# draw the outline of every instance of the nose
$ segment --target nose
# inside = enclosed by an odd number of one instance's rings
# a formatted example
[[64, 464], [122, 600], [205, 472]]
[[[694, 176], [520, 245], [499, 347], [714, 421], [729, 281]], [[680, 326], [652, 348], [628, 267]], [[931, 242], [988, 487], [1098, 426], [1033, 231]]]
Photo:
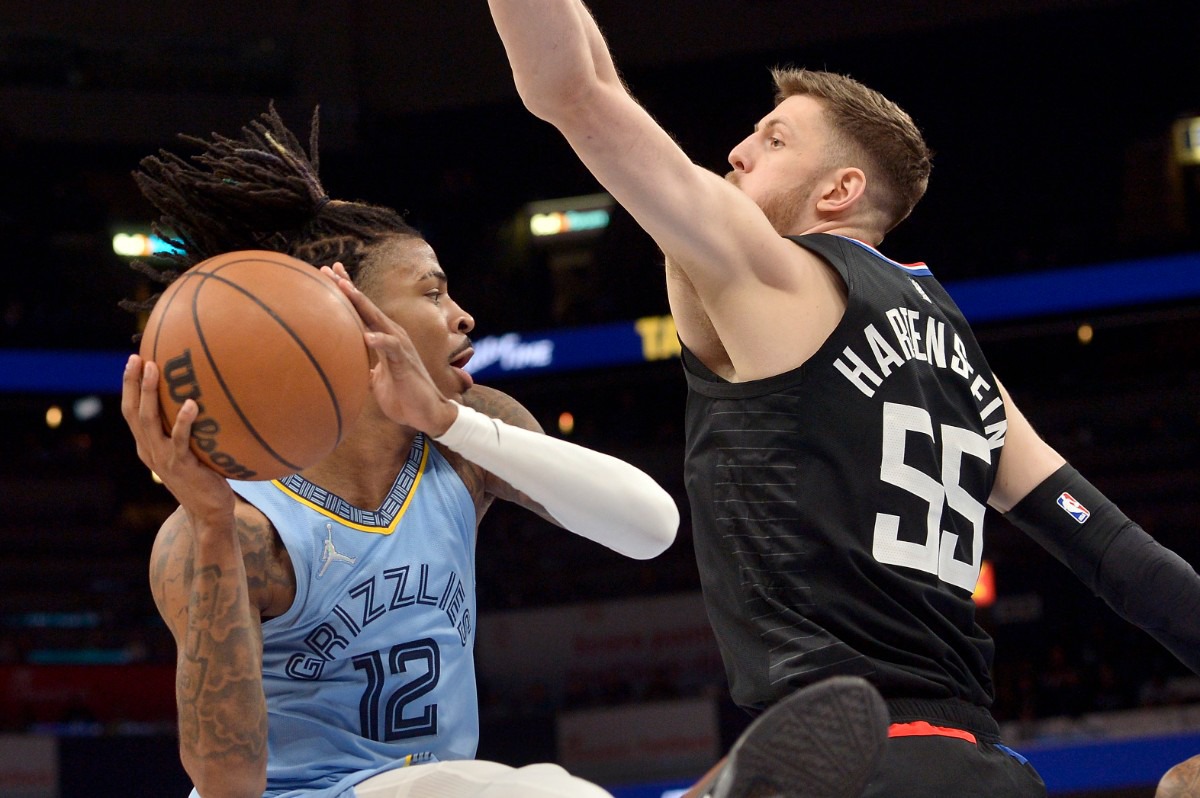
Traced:
[[457, 332], [468, 333], [473, 330], [475, 326], [475, 322], [472, 316], [455, 302], [455, 311], [451, 316], [451, 322], [452, 326]]
[[750, 138], [749, 136], [736, 145], [730, 152], [728, 156], [728, 161], [735, 171], [742, 172], [747, 171], [750, 165], [749, 156], [749, 148], [748, 143]]

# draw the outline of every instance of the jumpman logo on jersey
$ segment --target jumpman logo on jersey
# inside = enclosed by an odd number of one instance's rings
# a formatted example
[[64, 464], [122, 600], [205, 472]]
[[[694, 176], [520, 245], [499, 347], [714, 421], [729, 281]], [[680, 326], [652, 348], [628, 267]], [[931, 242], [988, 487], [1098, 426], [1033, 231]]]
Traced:
[[332, 525], [327, 523], [327, 538], [324, 544], [321, 559], [322, 565], [317, 575], [318, 577], [322, 577], [332, 562], [340, 562], [353, 566], [356, 562], [357, 558], [348, 556], [337, 551], [332, 540]]

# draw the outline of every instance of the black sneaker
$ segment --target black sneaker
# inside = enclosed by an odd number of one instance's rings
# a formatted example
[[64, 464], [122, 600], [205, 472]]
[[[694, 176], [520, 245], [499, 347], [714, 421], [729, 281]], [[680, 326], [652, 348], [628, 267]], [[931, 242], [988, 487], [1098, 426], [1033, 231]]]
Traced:
[[709, 795], [713, 798], [859, 798], [876, 769], [886, 743], [889, 718], [885, 704], [876, 689], [861, 677], [837, 676], [805, 688], [776, 703], [751, 724], [734, 745]]

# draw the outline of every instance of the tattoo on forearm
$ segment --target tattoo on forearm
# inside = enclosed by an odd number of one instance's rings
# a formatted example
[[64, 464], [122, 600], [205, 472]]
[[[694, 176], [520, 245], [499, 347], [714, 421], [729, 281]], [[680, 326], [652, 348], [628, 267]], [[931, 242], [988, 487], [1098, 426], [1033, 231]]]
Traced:
[[212, 564], [196, 569], [192, 576], [187, 625], [177, 669], [177, 695], [181, 744], [198, 757], [228, 757], [253, 760], [262, 756], [266, 744], [266, 715], [261, 679], [261, 635], [247, 612], [246, 582], [240, 573], [224, 574], [220, 565]]

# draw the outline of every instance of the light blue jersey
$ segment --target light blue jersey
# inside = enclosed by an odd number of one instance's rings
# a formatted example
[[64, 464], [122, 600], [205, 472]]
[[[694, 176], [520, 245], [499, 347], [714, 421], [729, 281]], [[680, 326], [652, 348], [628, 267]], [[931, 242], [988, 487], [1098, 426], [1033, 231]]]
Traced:
[[476, 611], [474, 557], [475, 507], [460, 477], [424, 436], [417, 436], [409, 458], [383, 504], [376, 511], [361, 510], [296, 475], [272, 482], [230, 482], [236, 492], [266, 515], [281, 535], [296, 574], [296, 598], [288, 612], [263, 624], [263, 665], [269, 727], [268, 796], [337, 796], [373, 773], [420, 761], [473, 758], [479, 731], [473, 652]]

